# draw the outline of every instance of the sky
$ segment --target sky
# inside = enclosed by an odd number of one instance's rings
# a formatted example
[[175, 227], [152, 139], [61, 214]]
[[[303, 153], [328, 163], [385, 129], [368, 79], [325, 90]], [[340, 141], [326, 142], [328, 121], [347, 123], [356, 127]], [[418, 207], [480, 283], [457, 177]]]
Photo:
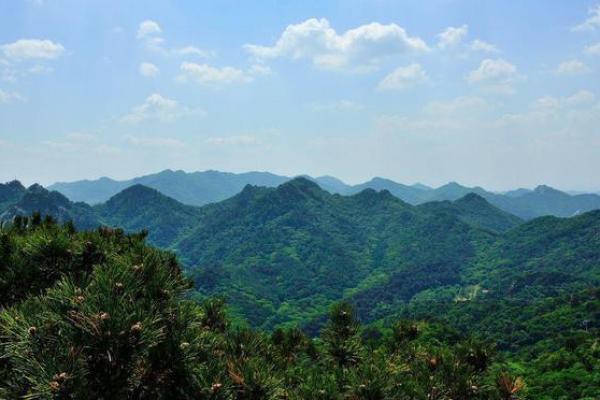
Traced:
[[168, 169], [242, 171], [262, 170], [287, 175], [332, 175], [354, 184], [378, 175], [408, 184], [419, 182], [435, 186], [452, 181], [498, 190], [546, 184], [568, 190], [600, 190], [600, 6], [599, 0], [506, 0], [236, 1], [13, 0], [0, 2], [0, 182], [18, 179], [27, 184], [107, 177], [123, 179]]

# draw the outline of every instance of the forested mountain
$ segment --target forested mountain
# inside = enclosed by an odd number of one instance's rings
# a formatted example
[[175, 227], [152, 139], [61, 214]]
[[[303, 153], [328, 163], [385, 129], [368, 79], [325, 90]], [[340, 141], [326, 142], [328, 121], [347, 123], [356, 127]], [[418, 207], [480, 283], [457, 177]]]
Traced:
[[11, 205], [19, 201], [25, 193], [26, 189], [20, 182], [15, 180], [4, 184], [0, 184], [0, 212]]
[[156, 190], [137, 184], [127, 188], [111, 198], [105, 203], [95, 206], [94, 209], [98, 216], [98, 220], [105, 225], [120, 227], [131, 232], [148, 230], [150, 241], [158, 246], [167, 247], [172, 244], [175, 240], [197, 224], [200, 213], [199, 208], [182, 204], [173, 199], [162, 194]]
[[[50, 191], [37, 184], [35, 184], [26, 189], [16, 189], [17, 194], [13, 199], [17, 200], [11, 203], [5, 202], [3, 208], [0, 208], [0, 220], [8, 221], [12, 220], [15, 216], [28, 216], [35, 212], [39, 212], [43, 215], [50, 215], [62, 222], [70, 220], [74, 222], [77, 226], [83, 229], [95, 228], [100, 224], [96, 215], [90, 206], [84, 202], [75, 203], [71, 201], [63, 195], [55, 191]], [[7, 184], [17, 188], [22, 187], [19, 182]]]
[[247, 186], [239, 195], [220, 203], [205, 207], [197, 227], [175, 244], [174, 248], [196, 278], [199, 292], [207, 294], [221, 293], [226, 295], [234, 307], [254, 324], [269, 328], [289, 321], [310, 323], [312, 319], [320, 317], [331, 301], [362, 289], [376, 287], [396, 274], [411, 276], [403, 289], [392, 294], [395, 300], [406, 301], [421, 290], [455, 282], [459, 268], [474, 257], [479, 246], [495, 239], [491, 229], [478, 229], [481, 224], [473, 215], [489, 215], [492, 223], [505, 229], [519, 223], [519, 219], [494, 208], [482, 199], [475, 201], [466, 199], [464, 204], [420, 208], [407, 204], [386, 191], [376, 192], [370, 188], [352, 196], [331, 195], [307, 179], [297, 178], [274, 189]]
[[30, 219], [23, 224], [0, 227], [0, 399], [211, 399], [215, 400], [396, 399], [518, 399], [527, 397], [527, 385], [520, 376], [514, 375], [490, 345], [436, 323], [402, 320], [382, 329], [361, 326], [350, 304], [340, 302], [332, 307], [319, 339], [311, 339], [295, 327], [266, 333], [231, 324], [221, 301], [211, 298], [200, 305], [186, 299], [187, 284], [174, 255], [146, 246], [143, 235], [127, 235], [118, 229], [101, 229], [91, 232], [76, 232], [71, 225], [60, 226], [50, 219]]
[[[494, 193], [479, 187], [467, 187], [454, 182], [435, 188], [431, 188], [422, 184], [406, 185], [387, 179], [377, 177], [359, 185], [349, 185], [334, 177], [324, 176], [315, 178], [304, 176], [332, 194], [352, 195], [367, 189], [386, 190], [407, 203], [415, 205], [433, 201], [454, 201], [471, 193], [478, 194], [497, 207], [526, 220], [545, 215], [568, 217], [596, 209], [600, 209], [600, 194], [577, 194], [573, 195], [542, 185], [533, 190], [519, 189], [503, 193]], [[215, 171], [191, 172], [165, 170], [159, 173], [144, 176], [125, 181], [115, 181], [108, 178], [103, 178], [93, 181], [82, 181], [67, 183], [58, 183], [51, 185], [48, 189], [59, 191], [73, 201], [83, 201], [89, 204], [96, 204], [104, 202], [127, 187], [139, 184], [156, 189], [165, 195], [185, 204], [199, 206], [224, 200], [237, 194], [248, 184], [256, 186], [275, 187], [294, 178], [271, 174], [266, 172], [251, 172], [238, 174]], [[0, 194], [0, 206], [2, 202]]]
[[[9, 222], [13, 216], [41, 211], [63, 222], [72, 219], [77, 227], [118, 226], [130, 231], [148, 230], [150, 241], [179, 255], [195, 288], [188, 296], [202, 301], [216, 295], [228, 301], [233, 319], [265, 329], [299, 326], [310, 335], [317, 335], [326, 323], [329, 306], [341, 299], [354, 305], [359, 319], [370, 326], [385, 330], [401, 318], [438, 321], [458, 332], [472, 333], [496, 344], [514, 370], [525, 376], [534, 399], [588, 398], [600, 384], [598, 330], [600, 330], [600, 210], [569, 218], [543, 217], [526, 222], [491, 205], [485, 198], [472, 192], [454, 201], [435, 201], [416, 206], [406, 203], [386, 190], [367, 189], [348, 197], [323, 191], [312, 179], [296, 178], [275, 188], [246, 185], [240, 193], [224, 201], [200, 207], [187, 206], [148, 187], [135, 184], [95, 207], [69, 201], [66, 197], [36, 185], [26, 189], [14, 182], [0, 191], [17, 200], [2, 211], [2, 219]], [[35, 234], [37, 247], [26, 248], [31, 257], [67, 257], [74, 253], [61, 253], [56, 247], [48, 254], [43, 246], [56, 246]], [[38, 229], [52, 223], [39, 217], [18, 221], [17, 229]], [[42, 262], [43, 275], [21, 275], [24, 283], [44, 278], [55, 261]], [[0, 280], [3, 285], [17, 278], [14, 271]], [[105, 229], [103, 235], [119, 235], [119, 229]], [[520, 197], [550, 190], [545, 189], [523, 193]], [[456, 184], [443, 189], [458, 194]]]

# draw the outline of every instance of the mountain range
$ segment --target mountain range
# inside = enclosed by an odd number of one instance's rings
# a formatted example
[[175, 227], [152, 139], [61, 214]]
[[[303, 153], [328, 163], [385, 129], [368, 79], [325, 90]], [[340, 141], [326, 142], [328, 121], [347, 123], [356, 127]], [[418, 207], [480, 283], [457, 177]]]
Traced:
[[[350, 195], [358, 193], [365, 189], [386, 190], [403, 201], [415, 205], [433, 201], [456, 200], [470, 193], [478, 194], [490, 203], [503, 210], [526, 220], [545, 215], [567, 217], [600, 208], [600, 194], [569, 194], [544, 185], [539, 186], [532, 190], [526, 189], [518, 189], [504, 193], [494, 193], [479, 187], [468, 187], [452, 182], [437, 188], [432, 188], [422, 184], [406, 185], [382, 178], [374, 178], [367, 182], [356, 185], [349, 185], [334, 177], [324, 176], [315, 178], [303, 176], [315, 182], [323, 189], [333, 194]], [[63, 194], [73, 201], [85, 202], [92, 205], [104, 202], [127, 187], [139, 184], [153, 188], [170, 197], [184, 204], [200, 206], [221, 201], [236, 195], [248, 184], [258, 186], [275, 187], [294, 178], [277, 175], [267, 172], [250, 172], [238, 174], [215, 171], [191, 172], [166, 170], [161, 172], [124, 181], [118, 181], [107, 178], [66, 183], [56, 183], [48, 187]]]
[[[149, 242], [177, 254], [195, 287], [191, 297], [200, 300], [216, 296], [224, 297], [237, 324], [246, 323], [261, 329], [298, 326], [313, 336], [323, 327], [329, 306], [342, 298], [355, 306], [359, 319], [373, 327], [386, 327], [400, 318], [440, 321], [459, 332], [475, 334], [496, 344], [515, 368], [527, 364], [529, 381], [542, 388], [552, 388], [555, 398], [569, 398], [572, 391], [593, 393], [594, 367], [600, 321], [600, 215], [599, 209], [567, 217], [546, 216], [525, 220], [492, 204], [484, 189], [470, 190], [454, 183], [437, 189], [417, 186], [413, 189], [449, 200], [425, 201], [415, 205], [399, 198], [400, 189], [414, 194], [405, 186], [378, 179], [370, 182], [377, 188], [364, 187], [352, 194], [331, 193], [311, 178], [297, 177], [273, 187], [246, 185], [228, 199], [200, 206], [187, 205], [155, 189], [139, 184], [130, 185], [98, 205], [70, 201], [65, 195], [34, 184], [28, 188], [15, 181], [0, 186], [0, 220], [10, 221], [17, 215], [27, 215], [39, 211], [63, 222], [71, 220], [81, 229], [105, 225], [130, 231], [147, 230]], [[532, 191], [518, 190], [491, 199], [513, 199], [510, 205], [542, 203], [532, 214], [543, 214], [553, 207], [572, 207], [572, 199], [584, 200], [543, 186]], [[326, 178], [330, 188], [337, 183], [331, 178]], [[53, 246], [39, 238], [48, 249]], [[585, 385], [578, 377], [586, 376]]]
[[[490, 287], [501, 280], [483, 281], [500, 271], [511, 276], [529, 266], [538, 244], [526, 240], [522, 248], [499, 251], [499, 244], [507, 241], [511, 245], [530, 236], [538, 241], [538, 236], [547, 238], [546, 245], [570, 230], [562, 227], [562, 220], [555, 217], [537, 218], [528, 222], [493, 205], [480, 194], [465, 190], [458, 184], [450, 184], [438, 189], [417, 188], [423, 191], [440, 193], [455, 200], [431, 201], [417, 205], [409, 204], [382, 187], [390, 185], [389, 181], [373, 180], [379, 191], [368, 187], [352, 195], [331, 194], [309, 178], [298, 177], [273, 187], [247, 185], [237, 194], [225, 200], [200, 207], [184, 204], [140, 183], [127, 187], [105, 202], [91, 206], [83, 202], [73, 202], [63, 195], [36, 185], [26, 188], [16, 182], [0, 185], [0, 204], [5, 204], [0, 219], [9, 220], [16, 215], [27, 215], [36, 211], [54, 216], [60, 221], [73, 220], [78, 227], [89, 228], [101, 225], [120, 227], [128, 231], [148, 230], [151, 243], [177, 253], [196, 283], [197, 296], [203, 297], [218, 294], [227, 297], [236, 313], [242, 315], [254, 325], [266, 328], [299, 322], [306, 327], [317, 326], [329, 304], [340, 297], [356, 302], [360, 314], [365, 320], [374, 321], [395, 314], [426, 294], [438, 296], [438, 291], [455, 291], [474, 286]], [[587, 271], [578, 269], [559, 272], [561, 286], [569, 282], [581, 283]], [[565, 226], [572, 227], [571, 221], [585, 221], [600, 227], [600, 212], [592, 212], [566, 220]], [[504, 196], [510, 198], [558, 196], [553, 189], [539, 188], [531, 192]], [[566, 253], [554, 259], [566, 258], [561, 268], [568, 267], [571, 242], [560, 248]], [[534, 274], [544, 277], [548, 266], [556, 263], [539, 264]], [[506, 291], [512, 283], [525, 278], [518, 276], [496, 291]], [[518, 260], [509, 268], [508, 254], [519, 255]], [[541, 227], [549, 227], [554, 234], [544, 235]], [[589, 252], [593, 261], [597, 257], [595, 248]], [[537, 263], [542, 253], [533, 258]], [[488, 268], [489, 274], [479, 271]]]

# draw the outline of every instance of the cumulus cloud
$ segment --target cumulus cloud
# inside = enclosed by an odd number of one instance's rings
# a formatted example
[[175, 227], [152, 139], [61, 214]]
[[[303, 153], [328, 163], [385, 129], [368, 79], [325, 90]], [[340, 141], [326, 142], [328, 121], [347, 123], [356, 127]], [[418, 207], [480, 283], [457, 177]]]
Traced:
[[147, 97], [143, 103], [133, 108], [130, 113], [122, 117], [120, 121], [133, 124], [143, 122], [149, 120], [157, 120], [163, 122], [171, 122], [188, 115], [193, 114], [204, 114], [204, 112], [199, 110], [193, 110], [182, 106], [175, 100], [164, 97], [158, 93], [154, 93]]
[[438, 35], [439, 39], [438, 46], [443, 49], [446, 48], [454, 47], [461, 43], [468, 33], [468, 27], [466, 24], [459, 27], [450, 27], [446, 28], [443, 32]]
[[469, 44], [469, 48], [471, 51], [478, 52], [495, 53], [499, 53], [499, 49], [494, 45], [485, 41], [479, 39], [475, 39]]
[[166, 56], [170, 56], [191, 57], [190, 56], [207, 58], [213, 56], [213, 52], [207, 51], [191, 45], [174, 48], [170, 48], [166, 45], [166, 41], [162, 36], [163, 31], [157, 22], [150, 20], [146, 20], [139, 25], [136, 37], [144, 43], [147, 49], [156, 53]]
[[51, 41], [46, 39], [42, 40], [38, 39], [21, 39], [12, 43], [1, 45], [0, 48], [4, 54], [9, 59], [17, 60], [34, 59], [56, 59], [64, 53], [65, 49], [62, 44]]
[[243, 47], [252, 55], [260, 59], [269, 59], [281, 57], [286, 57], [292, 59], [308, 59], [316, 66], [324, 68], [339, 69], [369, 70], [375, 68], [382, 58], [392, 55], [403, 54], [409, 52], [425, 52], [429, 50], [427, 45], [421, 38], [409, 36], [403, 28], [395, 24], [386, 25], [375, 22], [357, 27], [342, 33], [337, 32], [331, 26], [328, 20], [324, 18], [318, 19], [312, 18], [300, 23], [288, 25], [272, 47], [253, 44], [248, 44]]
[[572, 28], [573, 31], [580, 32], [587, 32], [594, 31], [600, 28], [600, 4], [598, 4], [590, 8], [588, 13], [589, 15], [587, 19], [581, 23]]
[[160, 70], [157, 66], [151, 63], [145, 62], [144, 62], [139, 65], [139, 72], [142, 76], [147, 77], [154, 77], [158, 75]]
[[514, 92], [512, 85], [518, 76], [516, 66], [503, 59], [484, 59], [481, 63], [478, 68], [470, 72], [467, 76], [467, 81], [472, 84], [478, 84], [489, 90], [501, 93], [509, 94]]
[[216, 67], [205, 64], [200, 64], [188, 62], [183, 62], [180, 67], [181, 74], [177, 77], [180, 82], [193, 82], [209, 86], [213, 86], [233, 84], [243, 84], [253, 81], [256, 76], [263, 75], [267, 75], [271, 73], [270, 68], [259, 64], [251, 66], [247, 71], [229, 66], [221, 67]]
[[24, 97], [19, 94], [20, 93], [5, 91], [1, 89], [0, 90], [0, 104], [4, 104], [9, 103], [16, 101], [25, 101]]
[[172, 50], [171, 52], [176, 55], [181, 56], [195, 56], [207, 58], [207, 57], [211, 57], [213, 54], [210, 52], [206, 51], [194, 46], [185, 46], [187, 47], [177, 48]]
[[404, 67], [399, 67], [385, 77], [379, 82], [378, 87], [379, 90], [399, 90], [408, 88], [418, 84], [426, 83], [429, 80], [426, 72], [420, 64], [415, 63]]
[[139, 39], [145, 38], [149, 36], [156, 35], [162, 33], [162, 29], [160, 27], [158, 23], [152, 20], [145, 20], [139, 24], [136, 37]]
[[563, 62], [559, 64], [555, 71], [559, 75], [578, 75], [585, 74], [591, 72], [591, 69], [584, 63], [579, 60], [574, 59]]
[[584, 52], [589, 55], [600, 55], [600, 42], [594, 44], [586, 46], [584, 49]]

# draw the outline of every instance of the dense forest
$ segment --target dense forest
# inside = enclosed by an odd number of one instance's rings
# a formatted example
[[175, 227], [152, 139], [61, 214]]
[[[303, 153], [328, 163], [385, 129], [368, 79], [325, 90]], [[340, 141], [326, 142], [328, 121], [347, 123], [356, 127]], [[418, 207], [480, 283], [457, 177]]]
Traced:
[[[499, 378], [518, 386], [518, 397], [537, 399], [597, 399], [600, 391], [600, 210], [568, 218], [544, 217], [526, 221], [497, 208], [475, 192], [452, 201], [439, 201], [413, 206], [386, 191], [364, 190], [352, 196], [332, 195], [307, 178], [298, 178], [274, 188], [247, 186], [239, 194], [221, 202], [200, 207], [188, 206], [140, 184], [132, 186], [96, 207], [72, 202], [62, 195], [37, 186], [26, 189], [14, 183], [3, 186], [0, 199], [4, 201], [0, 286], [5, 316], [18, 309], [21, 314], [1, 321], [8, 333], [3, 360], [17, 359], [25, 365], [45, 365], [32, 363], [29, 345], [15, 346], [30, 327], [40, 328], [48, 318], [65, 318], [64, 290], [86, 291], [93, 297], [94, 287], [113, 284], [96, 274], [113, 264], [138, 270], [140, 265], [165, 265], [174, 283], [147, 283], [125, 273], [116, 283], [130, 282], [138, 291], [126, 298], [135, 303], [127, 306], [97, 300], [95, 314], [126, 312], [128, 324], [158, 327], [143, 353], [149, 358], [158, 342], [180, 328], [195, 336], [202, 316], [218, 314], [221, 328], [210, 336], [211, 346], [220, 343], [221, 364], [198, 367], [199, 359], [191, 356], [194, 381], [200, 371], [222, 371], [217, 384], [236, 386], [235, 378], [246, 365], [234, 367], [226, 353], [236, 346], [228, 342], [240, 333], [254, 344], [242, 343], [259, 372], [249, 368], [247, 374], [273, 378], [273, 398], [499, 398]], [[427, 360], [456, 360], [469, 347], [472, 354], [485, 354], [487, 366], [483, 369], [450, 370], [433, 374]], [[341, 312], [351, 317], [352, 333], [346, 344], [353, 349], [331, 349], [329, 332]], [[348, 370], [332, 368], [332, 350], [361, 361]], [[381, 383], [380, 391], [357, 394], [351, 386], [361, 380]], [[289, 346], [298, 351], [283, 368], [277, 359], [277, 346]], [[50, 324], [61, 332], [71, 332], [69, 339], [52, 337], [43, 346], [51, 351], [47, 344], [85, 339], [80, 333]], [[302, 389], [326, 385], [324, 396], [310, 397]], [[5, 373], [13, 388], [23, 386], [5, 362]], [[176, 318], [181, 306], [190, 320], [168, 325], [167, 318]], [[134, 370], [149, 368], [153, 361], [136, 359]], [[241, 396], [231, 387], [224, 398], [270, 398]], [[109, 332], [126, 335], [125, 322]], [[105, 295], [120, 299], [120, 293], [106, 289]], [[25, 317], [39, 319], [16, 328]], [[408, 331], [411, 339], [392, 344]], [[437, 383], [427, 386], [424, 381], [426, 373]], [[468, 380], [477, 390], [467, 393], [465, 385]], [[179, 383], [187, 393], [201, 393]], [[73, 365], [84, 361], [61, 357]]]
[[78, 234], [72, 224], [59, 225], [51, 218], [37, 214], [29, 218], [18, 218], [0, 231], [0, 305], [0, 397], [36, 399], [382, 399], [516, 399], [526, 396], [526, 383], [508, 370], [491, 346], [439, 324], [402, 320], [380, 330], [361, 326], [352, 307], [345, 302], [331, 306], [328, 319], [318, 338], [310, 338], [296, 328], [261, 332], [230, 324], [222, 300], [210, 299], [201, 304], [185, 299], [190, 283], [183, 276], [174, 255], [146, 246], [143, 234], [126, 235], [123, 231], [104, 228]]

